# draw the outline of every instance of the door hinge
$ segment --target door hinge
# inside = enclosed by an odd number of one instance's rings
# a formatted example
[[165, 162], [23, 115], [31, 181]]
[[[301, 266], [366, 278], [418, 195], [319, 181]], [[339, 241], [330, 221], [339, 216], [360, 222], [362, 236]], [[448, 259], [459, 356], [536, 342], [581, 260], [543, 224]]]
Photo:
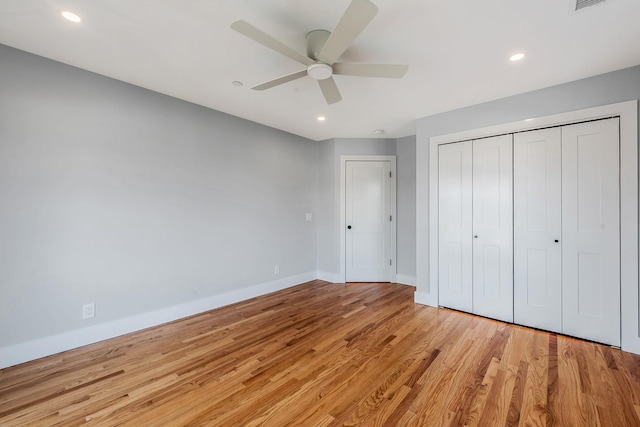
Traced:
[[391, 214], [389, 218], [391, 219], [389, 219], [391, 223], [392, 219], [392, 215]]
[[389, 175], [389, 177], [392, 178], [392, 173], [390, 170]]
[[390, 258], [389, 263], [389, 265], [392, 266], [392, 261]]

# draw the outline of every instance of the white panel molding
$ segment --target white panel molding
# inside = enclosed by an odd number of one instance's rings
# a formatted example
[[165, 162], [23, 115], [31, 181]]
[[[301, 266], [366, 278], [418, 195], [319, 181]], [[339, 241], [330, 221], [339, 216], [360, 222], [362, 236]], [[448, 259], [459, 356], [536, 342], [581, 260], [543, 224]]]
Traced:
[[54, 335], [10, 346], [0, 348], [0, 369], [91, 344], [169, 322], [231, 304], [284, 289], [316, 279], [316, 272], [312, 272], [284, 278], [229, 292], [125, 318], [59, 334]]
[[346, 282], [346, 211], [346, 165], [347, 161], [389, 161], [392, 174], [392, 181], [390, 190], [391, 194], [391, 210], [394, 220], [391, 229], [391, 242], [392, 246], [391, 251], [392, 263], [394, 267], [391, 271], [390, 281], [395, 283], [396, 279], [397, 253], [396, 255], [396, 235], [397, 231], [396, 222], [397, 217], [396, 202], [397, 181], [396, 162], [396, 155], [341, 155], [340, 158], [340, 252], [340, 273], [339, 280], [334, 281], [341, 283]]
[[[432, 137], [426, 142], [418, 140], [416, 149], [417, 161], [416, 177], [417, 181], [417, 218], [416, 231], [417, 281], [418, 291], [415, 295], [415, 302], [438, 307], [437, 281], [438, 277], [438, 252], [429, 248], [438, 248], [438, 168], [437, 153], [438, 145], [493, 136], [564, 125], [612, 117], [620, 117], [620, 161], [621, 253], [621, 348], [626, 351], [640, 354], [640, 305], [638, 285], [638, 156], [638, 100], [624, 102], [536, 118]], [[429, 260], [427, 269], [423, 260]]]

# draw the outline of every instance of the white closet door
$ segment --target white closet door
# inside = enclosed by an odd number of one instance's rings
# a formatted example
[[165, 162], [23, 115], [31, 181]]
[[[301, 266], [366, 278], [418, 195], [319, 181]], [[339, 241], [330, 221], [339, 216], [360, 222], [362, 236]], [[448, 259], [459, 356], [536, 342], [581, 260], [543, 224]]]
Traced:
[[542, 130], [519, 133], [514, 135], [514, 323], [562, 333], [562, 290], [561, 227], [561, 128], [551, 128]]
[[512, 148], [512, 135], [505, 135], [473, 141], [473, 313], [509, 322], [513, 322], [513, 233]]
[[620, 345], [620, 280], [619, 163], [619, 118], [562, 127], [562, 222], [563, 294], [563, 332], [569, 334], [616, 346]]
[[472, 145], [471, 141], [456, 143], [439, 146], [439, 189], [438, 193], [439, 219], [439, 245], [438, 249], [439, 263], [439, 305], [468, 312], [472, 312]]

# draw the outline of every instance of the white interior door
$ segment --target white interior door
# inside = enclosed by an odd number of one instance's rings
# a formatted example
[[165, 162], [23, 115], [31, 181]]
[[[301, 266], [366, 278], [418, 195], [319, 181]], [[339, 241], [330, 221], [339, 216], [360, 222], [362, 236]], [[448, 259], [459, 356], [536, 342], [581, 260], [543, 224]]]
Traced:
[[561, 128], [551, 128], [542, 130], [519, 133], [514, 135], [514, 323], [562, 333], [562, 290], [561, 223]]
[[612, 345], [620, 345], [620, 237], [619, 186], [619, 118], [609, 119], [562, 127], [562, 243], [563, 273], [563, 329], [565, 333]]
[[438, 206], [439, 258], [438, 280], [439, 292], [439, 305], [468, 312], [472, 312], [472, 141], [458, 142], [439, 146], [438, 170], [439, 174]]
[[513, 217], [512, 160], [512, 134], [473, 141], [473, 307], [473, 313], [509, 322], [513, 322]]
[[391, 223], [391, 166], [389, 161], [346, 161], [345, 194], [345, 218], [347, 226], [345, 237], [346, 251], [345, 273], [347, 282], [389, 282], [391, 277]]

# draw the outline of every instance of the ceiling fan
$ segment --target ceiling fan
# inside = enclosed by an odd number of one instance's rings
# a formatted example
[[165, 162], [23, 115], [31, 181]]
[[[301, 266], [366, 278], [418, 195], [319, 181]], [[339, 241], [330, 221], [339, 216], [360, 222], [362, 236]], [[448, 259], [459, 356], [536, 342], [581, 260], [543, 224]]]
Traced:
[[307, 76], [311, 77], [317, 80], [322, 93], [327, 103], [332, 104], [340, 101], [342, 97], [332, 76], [339, 75], [392, 78], [402, 78], [408, 69], [408, 65], [387, 64], [347, 63], [336, 62], [364, 29], [378, 12], [378, 8], [368, 0], [352, 0], [333, 32], [325, 30], [313, 30], [306, 35], [307, 55], [303, 55], [242, 19], [232, 23], [231, 28], [251, 39], [277, 52], [306, 66], [303, 70], [274, 79], [253, 87], [254, 90], [264, 90]]

